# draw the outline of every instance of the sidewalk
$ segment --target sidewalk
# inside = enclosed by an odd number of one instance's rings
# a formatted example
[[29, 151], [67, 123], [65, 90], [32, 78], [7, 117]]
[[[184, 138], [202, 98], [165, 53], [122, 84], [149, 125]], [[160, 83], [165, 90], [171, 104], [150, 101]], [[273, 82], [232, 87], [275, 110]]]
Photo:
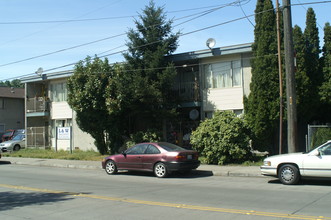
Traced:
[[[101, 165], [101, 161], [91, 161], [69, 160], [47, 159], [31, 158], [9, 157], [3, 157], [0, 159], [0, 163], [7, 163], [19, 165], [45, 166], [52, 167], [66, 168], [87, 169], [102, 169]], [[204, 172], [210, 172], [214, 176], [227, 176], [248, 177], [260, 177], [262, 176], [260, 171], [259, 166], [227, 166], [209, 165], [205, 165], [203, 164], [198, 167], [197, 171]]]

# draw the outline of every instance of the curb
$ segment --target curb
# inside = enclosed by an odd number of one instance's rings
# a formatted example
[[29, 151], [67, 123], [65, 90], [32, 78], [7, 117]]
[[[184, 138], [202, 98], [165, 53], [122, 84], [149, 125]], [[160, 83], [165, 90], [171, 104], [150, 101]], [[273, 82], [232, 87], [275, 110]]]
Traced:
[[[49, 159], [27, 158], [3, 157], [0, 163], [3, 162], [10, 164], [21, 165], [38, 166], [64, 168], [79, 169], [98, 170], [102, 170], [101, 163], [102, 162], [94, 161], [58, 160], [54, 159]], [[260, 172], [258, 166], [245, 167], [237, 166], [228, 166], [206, 165], [202, 165], [195, 170], [191, 171], [199, 175], [217, 176], [230, 177], [263, 177]]]

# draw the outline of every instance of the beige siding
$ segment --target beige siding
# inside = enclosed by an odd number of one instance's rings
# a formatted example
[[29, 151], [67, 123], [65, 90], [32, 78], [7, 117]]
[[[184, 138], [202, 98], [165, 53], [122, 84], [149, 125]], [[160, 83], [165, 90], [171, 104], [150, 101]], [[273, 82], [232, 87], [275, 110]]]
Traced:
[[70, 120], [73, 116], [72, 110], [68, 104], [67, 102], [52, 102], [51, 107], [51, 118], [52, 120], [57, 119], [65, 119], [70, 118]]
[[[76, 121], [77, 120], [73, 120], [72, 130], [73, 138], [73, 149], [87, 150], [91, 150], [98, 151], [95, 145], [94, 144], [94, 140], [91, 135], [87, 133], [82, 131], [78, 126]], [[74, 114], [74, 119], [76, 118], [75, 113]]]
[[203, 92], [203, 101], [204, 111], [226, 110], [230, 110], [243, 109], [243, 91], [241, 87], [237, 87], [239, 88], [216, 89], [212, 89], [206, 90]]
[[[1, 98], [2, 100], [0, 101], [4, 100], [4, 108], [0, 110], [0, 123], [2, 126], [4, 130], [9, 129], [22, 129], [25, 127], [24, 110], [24, 99], [5, 98]], [[0, 132], [4, 132], [5, 131], [0, 131]]]

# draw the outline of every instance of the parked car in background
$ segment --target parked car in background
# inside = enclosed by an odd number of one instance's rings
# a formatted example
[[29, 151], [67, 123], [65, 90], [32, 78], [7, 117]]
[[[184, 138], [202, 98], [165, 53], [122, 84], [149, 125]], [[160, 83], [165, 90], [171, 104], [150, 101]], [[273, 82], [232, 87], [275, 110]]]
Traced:
[[114, 155], [106, 157], [102, 162], [102, 166], [105, 170], [107, 174], [115, 174], [119, 170], [133, 170], [154, 172], [156, 176], [161, 178], [165, 177], [172, 172], [175, 171], [189, 172], [193, 169], [195, 169], [200, 165], [200, 161], [198, 159], [198, 152], [194, 150], [188, 150], [173, 144], [165, 142], [160, 142], [158, 143], [141, 143], [134, 146], [128, 149], [121, 154]]
[[263, 164], [260, 168], [262, 175], [269, 176], [273, 176], [278, 177], [280, 181], [284, 184], [294, 184], [298, 183], [301, 178], [331, 178], [331, 140], [330, 140], [318, 147], [307, 153], [295, 153], [279, 155], [269, 157], [264, 160]]
[[17, 151], [21, 149], [21, 148], [25, 148], [25, 134], [24, 134], [20, 133], [22, 134], [18, 134], [11, 140], [10, 140], [0, 143], [0, 150], [3, 152], [13, 151]]
[[25, 129], [9, 129], [2, 135], [1, 140], [1, 142], [7, 141], [13, 139], [13, 137], [14, 137], [19, 134], [23, 134], [25, 133]]
[[8, 141], [6, 140], [11, 140], [13, 138], [14, 132], [16, 130], [10, 129], [8, 130], [6, 130], [4, 134], [3, 134], [1, 138], [1, 142]]

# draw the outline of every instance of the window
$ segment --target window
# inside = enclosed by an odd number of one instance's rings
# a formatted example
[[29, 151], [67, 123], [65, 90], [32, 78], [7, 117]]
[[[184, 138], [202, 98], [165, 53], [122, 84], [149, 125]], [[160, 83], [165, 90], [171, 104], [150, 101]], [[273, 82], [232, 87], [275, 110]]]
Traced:
[[238, 116], [242, 114], [243, 114], [243, 110], [241, 109], [236, 109], [238, 110], [233, 110], [234, 113]]
[[4, 109], [4, 98], [0, 98], [0, 109]]
[[67, 90], [66, 83], [57, 83], [55, 84], [51, 84], [50, 88], [51, 92], [51, 101], [55, 102], [59, 102], [66, 101], [67, 99]]
[[146, 151], [146, 154], [159, 154], [160, 152], [156, 147], [152, 145], [148, 145], [148, 147]]
[[207, 111], [203, 113], [205, 113], [205, 118], [211, 119], [212, 117], [213, 119], [213, 112], [211, 111]]
[[331, 144], [328, 144], [323, 147], [319, 149], [321, 155], [331, 155]]
[[52, 126], [51, 133], [51, 137], [56, 137], [56, 131], [57, 127], [68, 127], [72, 126], [72, 119], [64, 119], [62, 120], [52, 120], [51, 123], [51, 128]]
[[0, 124], [0, 133], [4, 133], [5, 131], [5, 124]]
[[209, 64], [204, 65], [203, 68], [205, 84], [205, 88], [225, 88], [236, 87], [241, 86], [242, 82], [241, 65], [241, 63], [238, 59], [237, 61], [233, 61], [217, 63]]
[[131, 148], [126, 151], [126, 154], [130, 155], [139, 154], [144, 154], [145, 151], [148, 146], [147, 144], [139, 144], [141, 145], [137, 145]]

